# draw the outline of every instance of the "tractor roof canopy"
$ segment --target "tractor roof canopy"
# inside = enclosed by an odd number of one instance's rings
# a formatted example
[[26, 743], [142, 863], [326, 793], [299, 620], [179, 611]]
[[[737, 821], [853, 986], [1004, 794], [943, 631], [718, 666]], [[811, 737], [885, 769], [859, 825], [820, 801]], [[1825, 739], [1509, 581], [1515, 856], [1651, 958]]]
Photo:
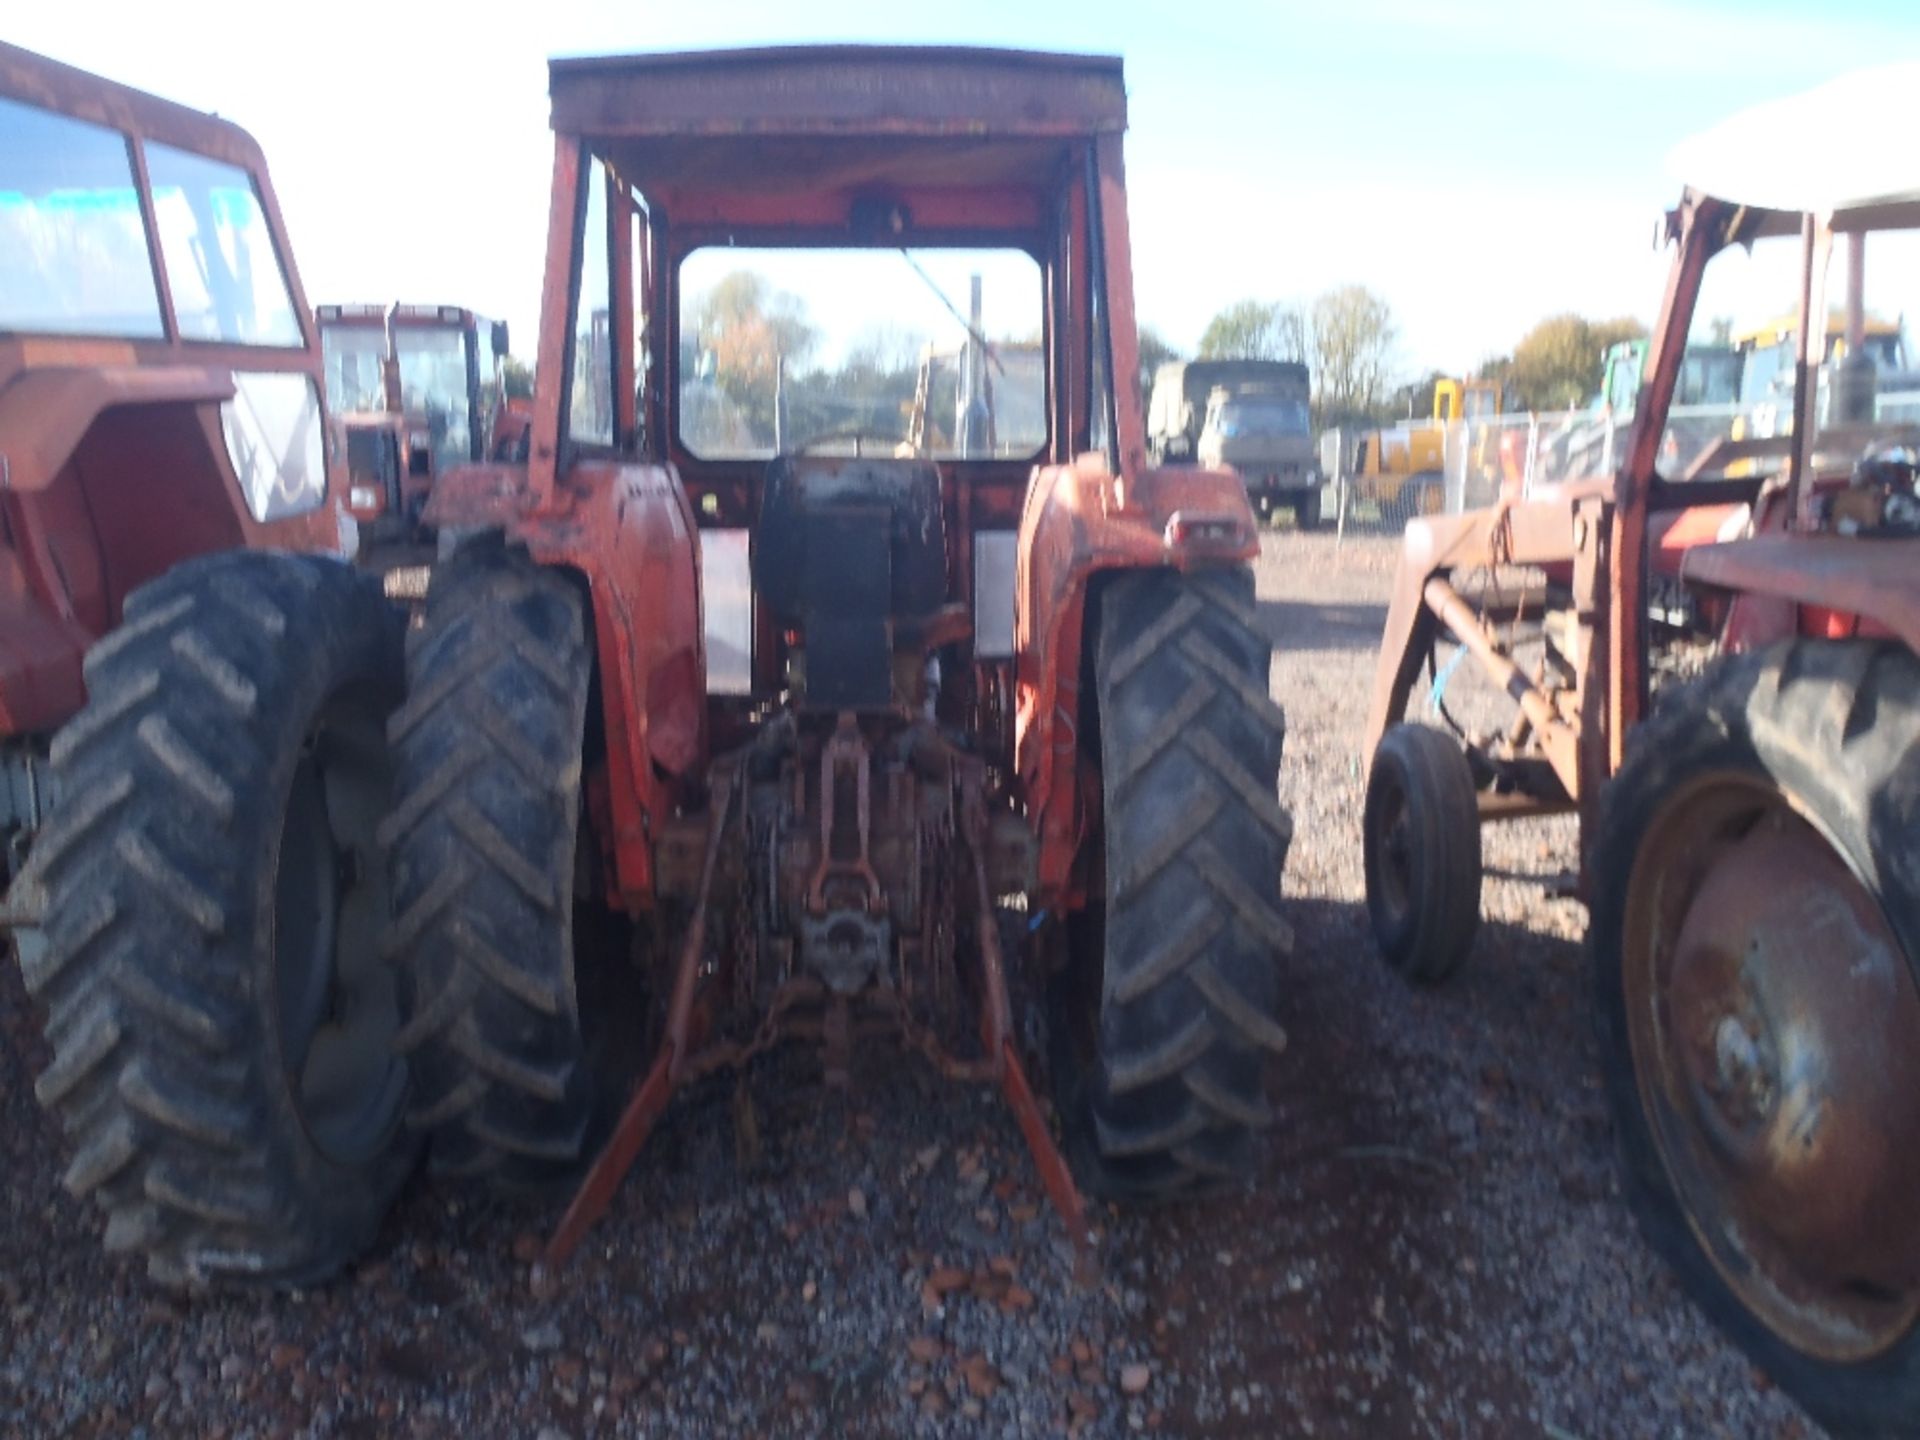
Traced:
[[[759, 220], [780, 197], [833, 196], [845, 207], [864, 198], [904, 201], [954, 191], [1010, 190], [1039, 195], [1057, 184], [1074, 145], [1125, 128], [1126, 100], [1119, 58], [980, 49], [847, 46], [759, 49], [551, 61], [552, 124], [558, 132], [581, 135], [631, 184], [678, 216], [696, 221]], [[916, 218], [874, 209], [876, 224], [896, 230]], [[922, 221], [952, 225], [954, 218], [925, 214]]]
[[1831, 215], [1835, 233], [1920, 226], [1920, 167], [1911, 148], [1894, 140], [1911, 132], [1911, 98], [1920, 86], [1920, 62], [1904, 62], [1855, 71], [1807, 91], [1750, 107], [1676, 146], [1669, 159], [1670, 170], [1694, 191], [1741, 203], [1758, 213], [1739, 230], [1741, 239], [1798, 231], [1802, 214]]

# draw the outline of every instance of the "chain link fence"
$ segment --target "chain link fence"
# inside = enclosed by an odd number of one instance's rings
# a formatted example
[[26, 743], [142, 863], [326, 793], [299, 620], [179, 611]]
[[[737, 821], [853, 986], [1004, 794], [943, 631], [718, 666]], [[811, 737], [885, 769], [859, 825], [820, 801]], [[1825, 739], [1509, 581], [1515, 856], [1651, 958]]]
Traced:
[[[1342, 531], [1349, 527], [1400, 530], [1413, 515], [1460, 512], [1490, 505], [1504, 495], [1521, 499], [1546, 487], [1613, 474], [1624, 461], [1634, 415], [1599, 408], [1558, 412], [1524, 412], [1446, 421], [1416, 420], [1381, 429], [1332, 428], [1319, 439], [1321, 473], [1328, 478]], [[1663, 434], [1658, 464], [1661, 474], [1677, 480], [1689, 477], [1723, 439], [1764, 438], [1784, 433], [1791, 423], [1790, 409], [1772, 404], [1757, 406], [1723, 405], [1673, 406]], [[1881, 393], [1874, 402], [1877, 426], [1920, 426], [1920, 389]], [[1778, 460], [1746, 460], [1744, 474], [1778, 467]]]

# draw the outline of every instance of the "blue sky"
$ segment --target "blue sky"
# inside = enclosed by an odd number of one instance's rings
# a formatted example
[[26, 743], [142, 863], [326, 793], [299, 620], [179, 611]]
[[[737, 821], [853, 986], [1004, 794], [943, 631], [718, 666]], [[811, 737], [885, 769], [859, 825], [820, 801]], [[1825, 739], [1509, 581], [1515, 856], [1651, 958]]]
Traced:
[[239, 121], [265, 146], [311, 299], [403, 299], [466, 304], [512, 321], [517, 350], [530, 348], [537, 300], [549, 162], [544, 59], [555, 54], [814, 41], [968, 42], [1118, 52], [1127, 59], [1132, 124], [1128, 152], [1139, 313], [1177, 344], [1192, 345], [1212, 311], [1244, 295], [1288, 300], [1351, 280], [1381, 292], [1400, 319], [1399, 368], [1460, 369], [1507, 348], [1533, 321], [1554, 310], [1652, 315], [1664, 266], [1650, 244], [1658, 213], [1679, 191], [1666, 159], [1675, 143], [1747, 104], [1812, 85], [1864, 64], [1920, 56], [1920, 6], [1909, 1], [1619, 0], [1579, 5], [1540, 0], [1211, 1], [1190, 5], [982, 0], [935, 6], [759, 0], [538, 0], [532, 4], [269, 6], [254, 0], [14, 6], [5, 39]]

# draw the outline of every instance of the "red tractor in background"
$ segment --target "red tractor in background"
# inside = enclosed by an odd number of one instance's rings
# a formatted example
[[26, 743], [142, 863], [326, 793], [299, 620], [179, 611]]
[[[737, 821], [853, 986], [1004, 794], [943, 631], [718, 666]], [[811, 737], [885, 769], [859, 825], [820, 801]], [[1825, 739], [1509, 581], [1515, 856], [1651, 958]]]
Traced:
[[[1277, 898], [1290, 822], [1275, 798], [1282, 729], [1251, 595], [1255, 521], [1234, 475], [1148, 465], [1141, 413], [1121, 145], [1126, 98], [1117, 59], [952, 49], [823, 48], [553, 61], [554, 179], [530, 454], [525, 464], [454, 469], [438, 480], [426, 519], [469, 538], [435, 570], [393, 737], [398, 788], [387, 831], [416, 1120], [441, 1171], [530, 1179], [599, 1155], [548, 1254], [560, 1261], [600, 1210], [675, 1088], [796, 1038], [819, 1046], [827, 1076], [844, 1079], [861, 1038], [882, 1031], [950, 1074], [1002, 1085], [1068, 1225], [1082, 1236], [1080, 1201], [1027, 1086], [1028, 1040], [1042, 1034], [1075, 1173], [1106, 1195], [1177, 1196], [1249, 1172], [1289, 935]], [[1045, 363], [1032, 372], [1046, 426], [1024, 455], [909, 438], [911, 377], [883, 395], [846, 356], [863, 327], [911, 308], [969, 338], [955, 294], [984, 274], [987, 330], [1044, 335]], [[589, 1063], [612, 1025], [639, 1020], [645, 1078], [625, 1097]], [[628, 1104], [610, 1138], [597, 1120], [608, 1098]]]
[[343, 428], [354, 482], [349, 491], [349, 509], [373, 543], [383, 546], [425, 540], [419, 521], [435, 476], [454, 465], [513, 457], [525, 444], [529, 411], [525, 402], [510, 400], [505, 391], [508, 328], [460, 307], [395, 303], [391, 306], [326, 304], [317, 308], [328, 404]]
[[7, 885], [0, 924], [43, 1015], [52, 1058], [35, 1091], [71, 1143], [65, 1186], [105, 1211], [107, 1245], [145, 1256], [156, 1279], [304, 1283], [369, 1241], [419, 1149], [402, 1122], [408, 1071], [391, 1053], [399, 1016], [391, 974], [378, 958], [387, 905], [376, 833], [389, 788], [383, 724], [403, 685], [400, 616], [348, 561], [357, 546], [344, 457], [328, 437], [318, 340], [259, 148], [234, 125], [0, 44], [0, 882]]
[[[1688, 189], [1667, 223], [1676, 254], [1621, 470], [1476, 512], [1412, 522], [1395, 585], [1370, 724], [1365, 836], [1369, 912], [1384, 956], [1412, 979], [1441, 980], [1464, 962], [1479, 916], [1481, 823], [1565, 809], [1578, 812], [1602, 1062], [1621, 1152], [1622, 1187], [1649, 1240], [1711, 1316], [1801, 1404], [1840, 1434], [1907, 1433], [1920, 1409], [1920, 433], [1865, 344], [1868, 287], [1897, 296], [1919, 275], [1920, 176], [1893, 150], [1865, 154], [1859, 195], [1833, 194], [1824, 167], [1773, 207]], [[1670, 445], [1673, 400], [1694, 330], [1771, 280], [1797, 291], [1798, 329], [1785, 413], [1763, 433], [1743, 421], [1706, 447]], [[1452, 723], [1439, 647], [1451, 641], [1516, 705], [1508, 723], [1485, 731]], [[1832, 94], [1791, 116], [1771, 112], [1725, 138], [1735, 162], [1767, 153], [1778, 135], [1822, 136]], [[1433, 674], [1432, 704], [1449, 726], [1401, 723], [1422, 668]], [[1829, 271], [1844, 272], [1846, 346], [1827, 345]]]

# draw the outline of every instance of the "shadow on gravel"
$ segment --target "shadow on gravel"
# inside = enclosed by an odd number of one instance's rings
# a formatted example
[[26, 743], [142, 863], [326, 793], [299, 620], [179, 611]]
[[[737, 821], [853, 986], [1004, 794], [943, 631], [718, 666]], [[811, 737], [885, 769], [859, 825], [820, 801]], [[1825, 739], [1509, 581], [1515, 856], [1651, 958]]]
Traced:
[[1259, 627], [1276, 645], [1290, 655], [1322, 651], [1376, 651], [1380, 646], [1386, 618], [1385, 604], [1332, 602], [1319, 605], [1297, 601], [1264, 599], [1257, 602]]
[[1291, 1041], [1269, 1074], [1275, 1116], [1258, 1185], [1203, 1206], [1120, 1220], [1120, 1248], [1146, 1261], [1156, 1347], [1195, 1383], [1169, 1426], [1177, 1434], [1442, 1435], [1538, 1433], [1536, 1389], [1509, 1339], [1513, 1326], [1535, 1326], [1513, 1265], [1539, 1263], [1528, 1238], [1567, 1224], [1569, 1207], [1596, 1211], [1613, 1230], [1610, 1127], [1600, 1103], [1579, 946], [1505, 924], [1484, 927], [1470, 968], [1446, 988], [1417, 990], [1391, 974], [1375, 955], [1361, 905], [1308, 899], [1289, 905], [1297, 942], [1284, 986], [1283, 1017]]

